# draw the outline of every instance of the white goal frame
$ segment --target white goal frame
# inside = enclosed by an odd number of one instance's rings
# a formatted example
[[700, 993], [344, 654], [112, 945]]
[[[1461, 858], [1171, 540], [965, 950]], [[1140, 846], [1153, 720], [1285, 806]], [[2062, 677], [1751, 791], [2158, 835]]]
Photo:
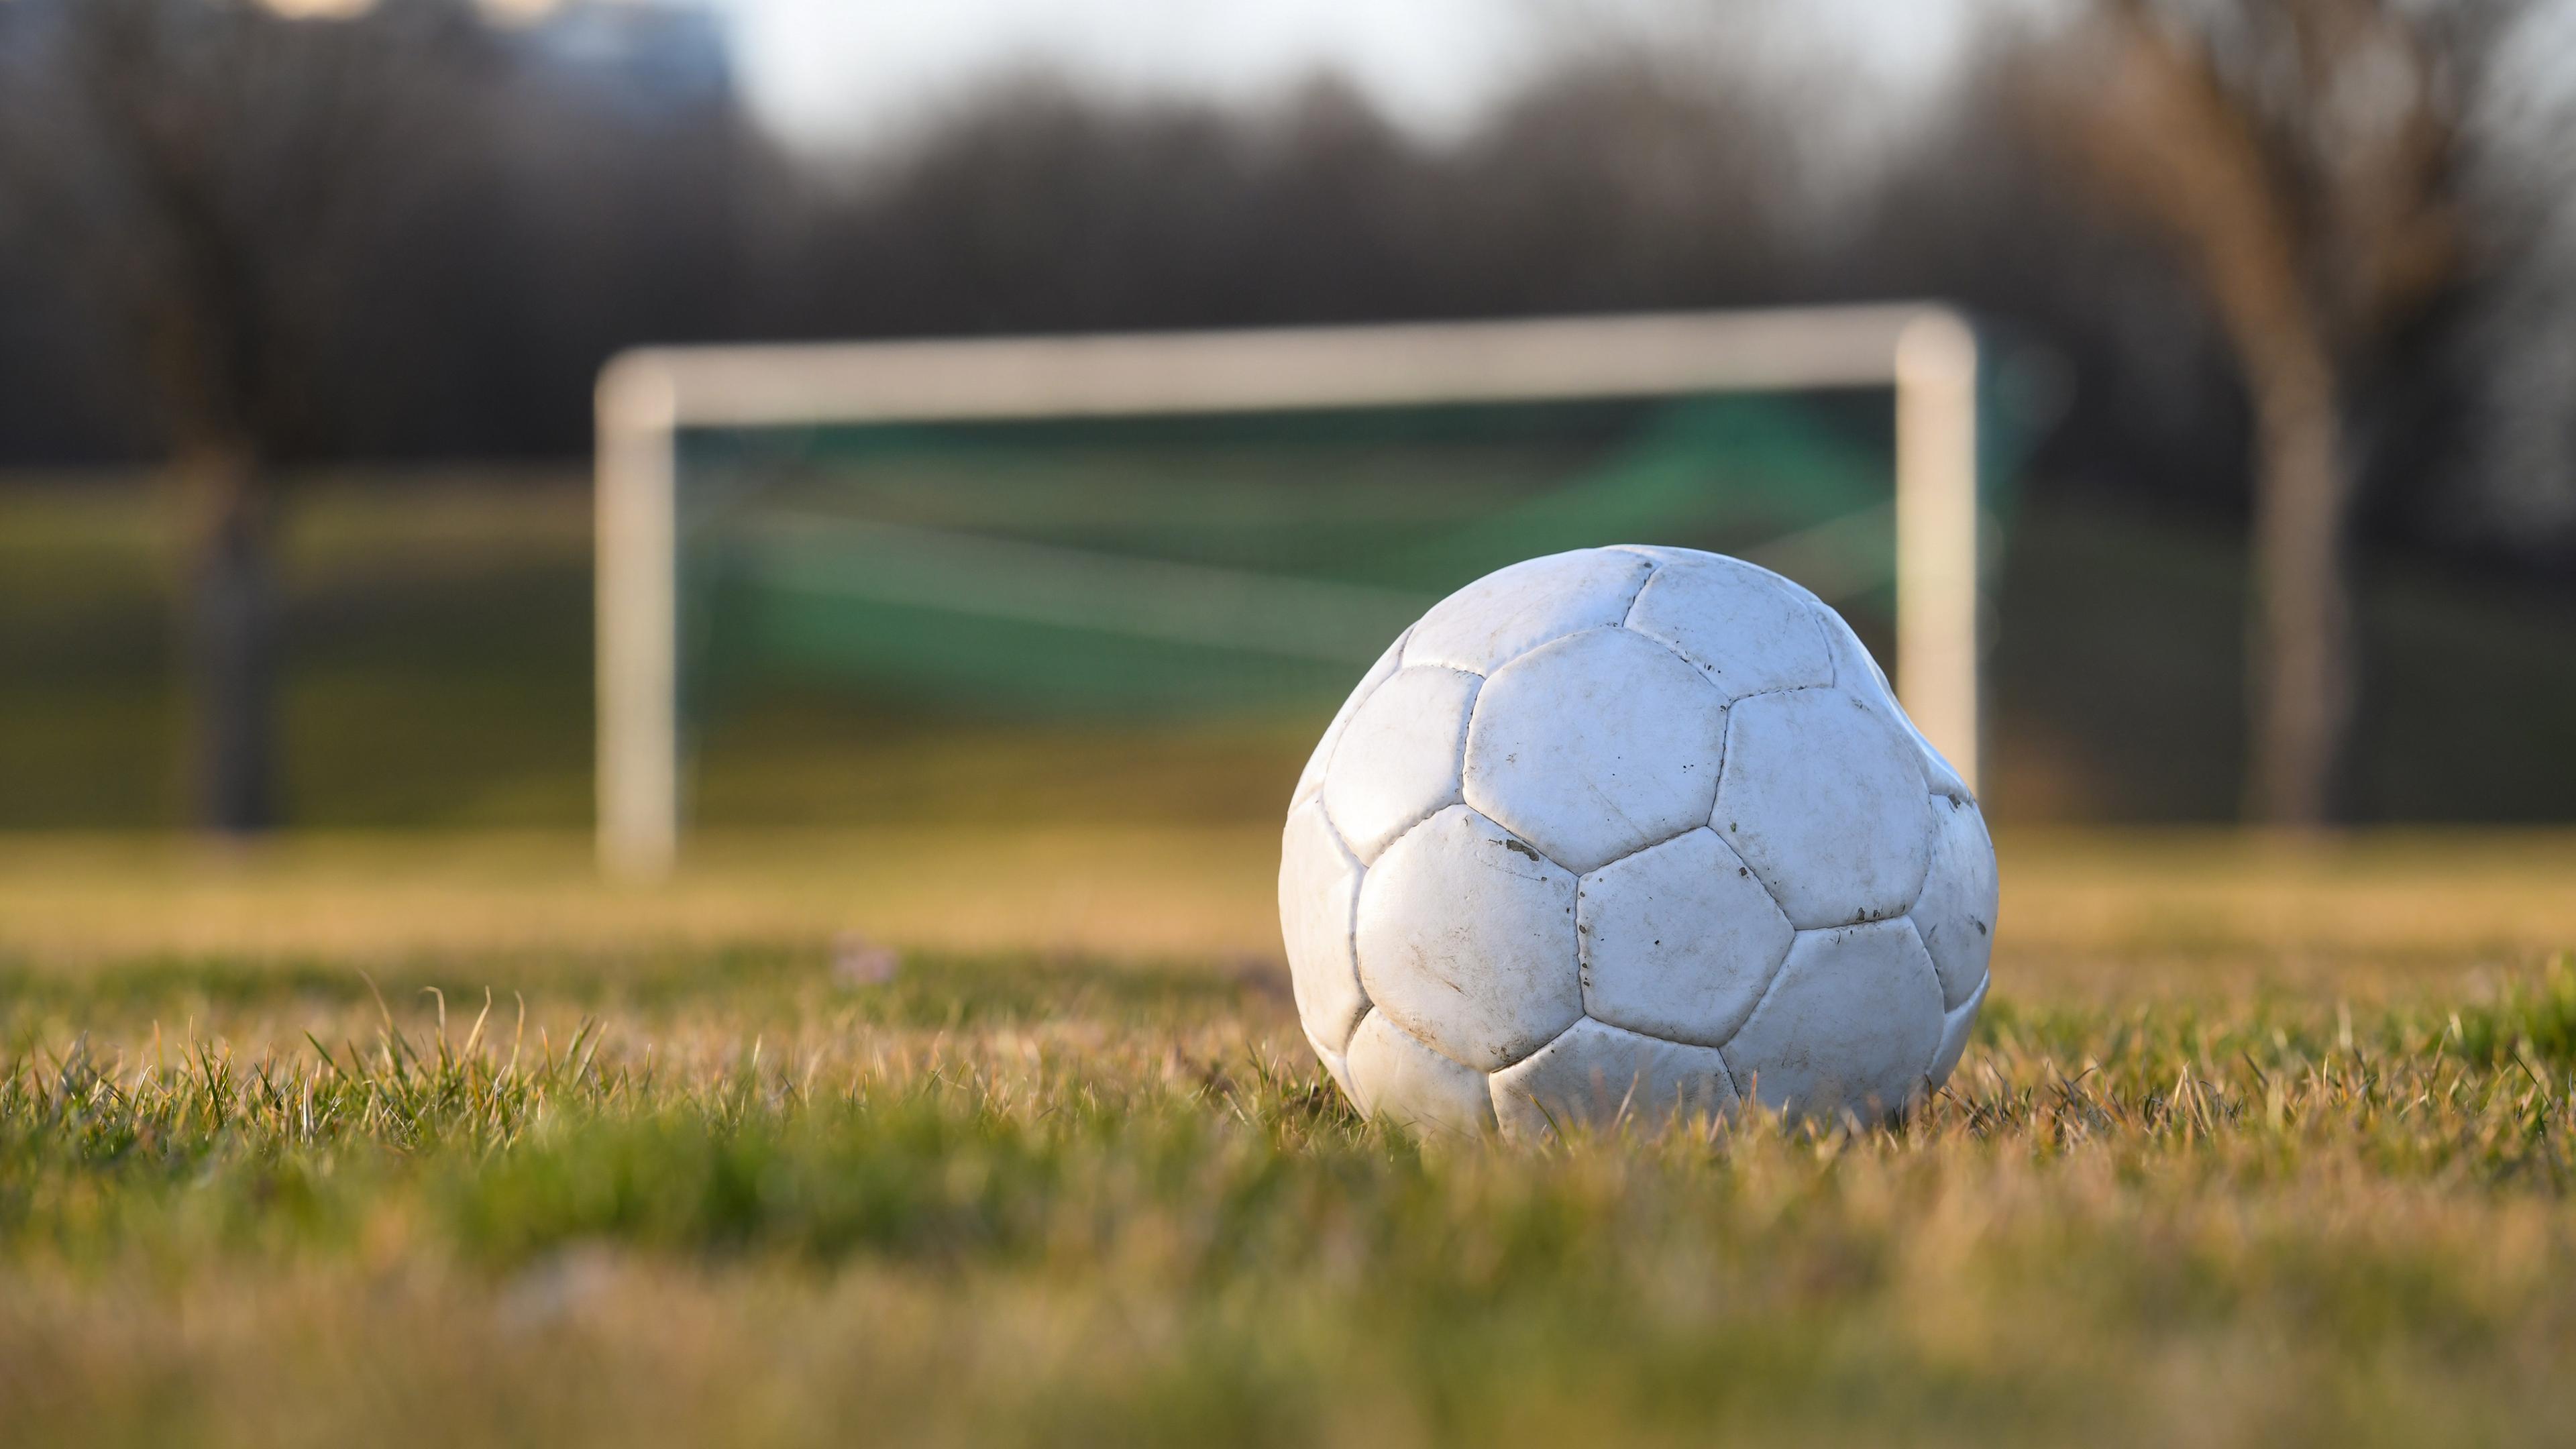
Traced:
[[1955, 310], [1920, 303], [1550, 319], [997, 339], [647, 348], [613, 357], [596, 385], [597, 635], [597, 834], [602, 867], [621, 877], [655, 879], [675, 864], [681, 825], [678, 648], [676, 447], [682, 428], [1154, 415], [1887, 386], [1895, 395], [1896, 689], [1916, 724], [1974, 789], [1979, 765], [1980, 606], [1976, 336]]

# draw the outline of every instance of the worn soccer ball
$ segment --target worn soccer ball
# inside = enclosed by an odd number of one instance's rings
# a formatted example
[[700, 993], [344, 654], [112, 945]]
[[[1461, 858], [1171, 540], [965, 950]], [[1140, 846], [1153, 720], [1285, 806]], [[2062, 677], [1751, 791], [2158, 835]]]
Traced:
[[1609, 547], [1536, 558], [1493, 573], [1434, 606], [1366, 674], [1322, 737], [1296, 788], [1285, 828], [1279, 900], [1296, 1001], [1310, 1044], [1360, 1110], [1432, 1130], [1537, 1138], [1565, 1125], [1731, 1113], [1749, 1098], [1798, 1116], [1879, 1120], [1899, 1113], [1950, 1075], [1984, 996], [1998, 891], [1993, 850], [1975, 799], [1904, 714], [1866, 649], [1832, 608], [1779, 575], [1724, 556], [1667, 547]]

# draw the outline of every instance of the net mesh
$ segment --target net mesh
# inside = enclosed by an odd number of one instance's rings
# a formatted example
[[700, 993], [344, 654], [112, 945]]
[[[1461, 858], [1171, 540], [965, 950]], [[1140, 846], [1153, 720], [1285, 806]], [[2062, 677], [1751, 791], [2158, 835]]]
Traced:
[[[925, 781], [1045, 814], [1034, 796], [1065, 795], [1070, 813], [1268, 813], [1328, 714], [1397, 632], [1447, 592], [1502, 565], [1544, 553], [1617, 542], [1671, 543], [1747, 556], [1805, 583], [1883, 640], [1893, 590], [1892, 419], [1884, 388], [1783, 396], [1745, 394], [1204, 415], [691, 431], [681, 439], [683, 699], [701, 816], [975, 814]], [[866, 740], [874, 766], [855, 784], [847, 744]], [[808, 770], [786, 763], [820, 734]]]
[[818, 679], [907, 708], [1161, 716], [1329, 707], [1403, 626], [1446, 592], [1506, 562], [1611, 541], [1685, 544], [1767, 559], [1826, 595], [1880, 607], [1892, 556], [1884, 396], [1790, 402], [1729, 397], [1343, 410], [1317, 413], [892, 425], [692, 435], [683, 451], [689, 510], [684, 561], [694, 699], [702, 712], [767, 677]]

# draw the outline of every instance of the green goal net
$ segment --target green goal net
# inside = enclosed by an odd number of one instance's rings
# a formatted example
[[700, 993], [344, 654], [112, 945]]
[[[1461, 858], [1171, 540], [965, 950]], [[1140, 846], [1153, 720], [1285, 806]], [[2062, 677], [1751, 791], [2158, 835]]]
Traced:
[[[1730, 315], [1600, 322], [646, 354], [602, 385], [602, 839], [676, 840], [678, 825], [967, 819], [1263, 819], [1275, 813], [1315, 736], [1361, 672], [1431, 603], [1484, 573], [1534, 555], [1625, 541], [1710, 548], [1775, 568], [1836, 604], [1893, 667], [1905, 610], [1942, 624], [1935, 643], [1973, 633], [1977, 509], [1997, 513], [2013, 438], [1977, 413], [1980, 388], [1921, 389], [1911, 448], [1898, 339], [1922, 311]], [[1915, 673], [1973, 705], [1973, 656], [1955, 648]]]
[[683, 486], [698, 498], [683, 514], [688, 717], [700, 728], [780, 684], [837, 692], [873, 711], [1031, 720], [1322, 718], [1403, 626], [1453, 588], [1522, 557], [1621, 541], [1683, 544], [1764, 560], [1882, 627], [1890, 606], [1894, 556], [1884, 400], [1717, 397], [1105, 420], [903, 425], [712, 434], [683, 442]]

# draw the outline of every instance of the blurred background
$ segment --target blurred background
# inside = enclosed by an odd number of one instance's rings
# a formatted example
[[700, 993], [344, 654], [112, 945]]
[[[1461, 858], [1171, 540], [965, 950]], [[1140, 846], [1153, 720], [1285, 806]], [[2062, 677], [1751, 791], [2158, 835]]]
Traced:
[[[637, 343], [1011, 334], [1582, 313], [1932, 297], [1966, 308], [1990, 346], [1987, 805], [2002, 822], [2490, 822], [2576, 819], [2576, 152], [2576, 4], [2370, 0], [1468, 0], [1211, 4], [1172, 0], [486, 0], [0, 0], [0, 831], [587, 826], [592, 785], [591, 395], [602, 362]], [[1717, 404], [1677, 421], [1529, 412], [1315, 436], [1233, 431], [1214, 469], [1198, 440], [1027, 434], [929, 439], [937, 466], [866, 474], [886, 438], [815, 428], [689, 439], [683, 511], [704, 520], [749, 499], [1159, 558], [1237, 561], [1249, 538], [1314, 568], [1400, 542], [1402, 586], [1435, 595], [1505, 556], [1636, 533], [1725, 544], [1855, 517], [1885, 492], [1885, 394]], [[824, 606], [713, 532], [685, 571], [692, 811], [706, 825], [1276, 819], [1307, 747], [1358, 666], [1238, 676], [1188, 657], [1137, 663], [1105, 699], [1046, 637], [972, 638], [906, 659], [884, 599]], [[1594, 509], [1638, 445], [1685, 425], [1716, 513]], [[1887, 657], [1884, 574], [1857, 565], [1840, 602]], [[1203, 450], [1150, 488], [1101, 459], [1146, 446]], [[1445, 482], [1367, 463], [1431, 452]]]

